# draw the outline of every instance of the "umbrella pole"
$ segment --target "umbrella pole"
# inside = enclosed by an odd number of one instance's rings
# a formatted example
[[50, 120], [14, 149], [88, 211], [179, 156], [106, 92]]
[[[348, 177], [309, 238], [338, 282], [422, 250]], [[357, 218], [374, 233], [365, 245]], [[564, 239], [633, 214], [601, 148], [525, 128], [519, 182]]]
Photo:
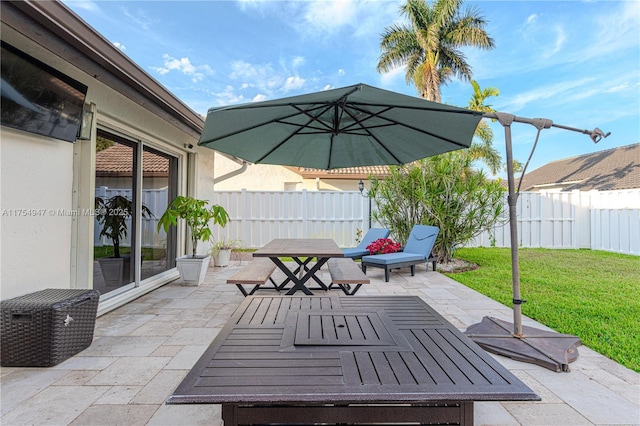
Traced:
[[520, 274], [518, 244], [517, 213], [517, 205], [518, 193], [515, 192], [515, 184], [513, 162], [511, 124], [515, 119], [514, 115], [498, 113], [498, 120], [504, 128], [505, 135], [508, 187], [508, 197], [510, 236], [512, 275], [513, 303], [513, 310], [514, 326], [513, 333], [514, 337], [523, 337], [522, 322], [522, 309], [521, 305], [524, 301], [521, 299], [520, 288]]
[[521, 306], [525, 301], [521, 299], [520, 288], [520, 277], [517, 224], [517, 204], [518, 194], [515, 190], [512, 147], [511, 123], [516, 122], [525, 123], [534, 125], [539, 131], [552, 126], [589, 135], [595, 144], [609, 135], [596, 128], [592, 130], [582, 130], [560, 125], [555, 125], [551, 120], [522, 118], [509, 114], [497, 112], [484, 114], [486, 118], [497, 119], [504, 128], [506, 149], [508, 182], [508, 196], [512, 273], [513, 301], [513, 332], [509, 331], [510, 326], [507, 322], [491, 317], [484, 317], [480, 323], [469, 326], [464, 333], [472, 339], [481, 347], [490, 352], [509, 357], [516, 360], [536, 364], [555, 371], [569, 371], [569, 363], [575, 361], [578, 356], [577, 346], [581, 344], [580, 339], [575, 336], [561, 334], [522, 326], [522, 311]]

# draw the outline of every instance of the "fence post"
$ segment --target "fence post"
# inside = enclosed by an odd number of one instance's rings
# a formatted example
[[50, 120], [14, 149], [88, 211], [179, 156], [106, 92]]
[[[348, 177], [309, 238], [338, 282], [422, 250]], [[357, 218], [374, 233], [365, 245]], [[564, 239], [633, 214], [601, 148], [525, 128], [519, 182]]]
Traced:
[[585, 192], [578, 190], [573, 190], [572, 193], [573, 203], [576, 207], [575, 214], [575, 225], [574, 234], [576, 239], [575, 248], [590, 248], [591, 246], [592, 231], [591, 224], [591, 198], [592, 192]]
[[301, 221], [302, 233], [302, 238], [307, 238], [308, 234], [307, 224], [308, 222], [308, 205], [310, 200], [308, 192], [305, 188], [302, 191]]
[[[244, 242], [250, 241], [250, 237], [251, 235], [250, 230], [250, 226], [244, 226], [246, 212], [251, 211], [248, 208], [248, 196], [246, 188], [241, 188], [240, 198], [239, 209], [238, 213], [240, 224], [239, 228], [241, 233], [240, 239]], [[251, 222], [248, 223], [251, 225]]]

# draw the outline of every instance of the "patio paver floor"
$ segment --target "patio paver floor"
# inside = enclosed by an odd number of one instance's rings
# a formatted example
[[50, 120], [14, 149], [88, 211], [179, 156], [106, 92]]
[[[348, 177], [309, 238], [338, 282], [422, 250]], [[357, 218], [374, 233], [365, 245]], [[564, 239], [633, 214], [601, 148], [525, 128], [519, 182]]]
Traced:
[[[224, 281], [246, 262], [233, 261], [230, 267], [209, 269], [205, 283], [199, 287], [186, 287], [175, 281], [97, 319], [94, 342], [88, 349], [52, 368], [0, 368], [0, 422], [3, 426], [28, 425], [222, 425], [220, 405], [164, 405], [165, 401], [202, 354], [243, 298], [236, 287]], [[579, 355], [568, 373], [556, 373], [535, 365], [495, 356], [498, 360], [543, 398], [541, 402], [479, 402], [475, 404], [475, 424], [481, 425], [640, 425], [640, 375], [581, 345]], [[488, 315], [512, 321], [512, 310], [438, 273], [426, 272], [419, 266], [414, 277], [406, 270], [392, 272], [390, 283], [384, 283], [384, 270], [367, 271], [372, 283], [362, 287], [355, 297], [366, 295], [418, 295], [462, 331]], [[524, 317], [523, 324], [547, 329], [534, 321]], [[337, 289], [330, 294], [343, 295]]]

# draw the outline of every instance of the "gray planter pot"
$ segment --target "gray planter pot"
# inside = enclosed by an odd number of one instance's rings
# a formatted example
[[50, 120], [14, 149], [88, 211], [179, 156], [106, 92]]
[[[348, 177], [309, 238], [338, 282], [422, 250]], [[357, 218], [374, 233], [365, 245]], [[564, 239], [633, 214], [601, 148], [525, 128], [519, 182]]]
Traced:
[[106, 286], [110, 287], [119, 286], [122, 284], [124, 275], [124, 258], [102, 257], [104, 258], [98, 258], [98, 263], [99, 263], [103, 279]]

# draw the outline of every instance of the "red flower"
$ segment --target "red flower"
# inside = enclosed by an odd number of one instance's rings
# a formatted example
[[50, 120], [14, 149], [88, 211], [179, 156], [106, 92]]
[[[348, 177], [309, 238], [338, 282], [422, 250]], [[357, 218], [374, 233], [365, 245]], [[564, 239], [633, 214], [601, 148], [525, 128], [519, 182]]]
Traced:
[[394, 253], [400, 251], [401, 245], [388, 238], [381, 238], [374, 241], [369, 245], [366, 248], [372, 255], [377, 254], [381, 254]]

